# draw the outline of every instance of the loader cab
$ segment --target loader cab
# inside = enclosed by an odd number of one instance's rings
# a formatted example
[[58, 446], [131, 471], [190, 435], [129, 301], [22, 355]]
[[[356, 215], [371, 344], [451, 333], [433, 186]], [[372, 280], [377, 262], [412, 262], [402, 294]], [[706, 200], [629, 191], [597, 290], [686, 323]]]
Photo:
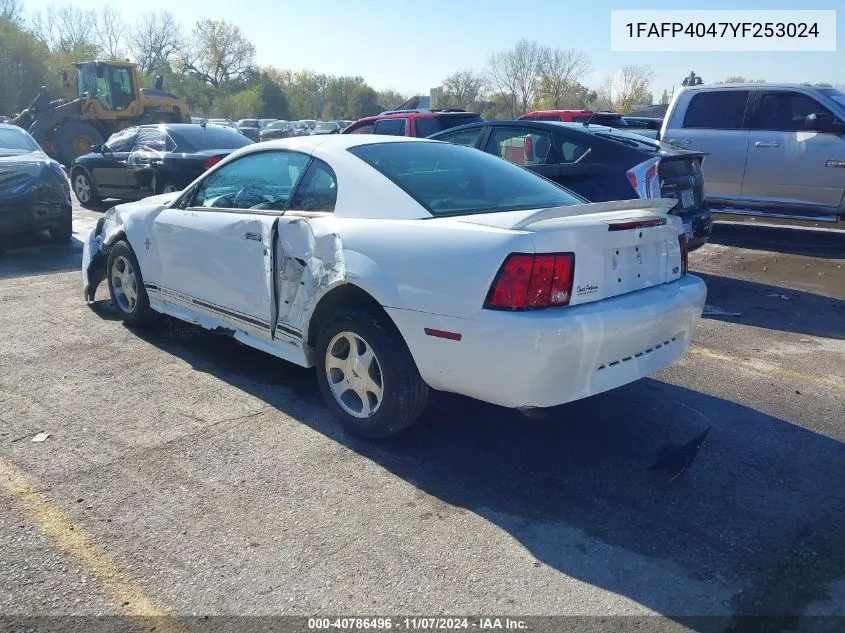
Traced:
[[103, 110], [113, 112], [121, 112], [131, 109], [130, 107], [137, 98], [136, 74], [134, 66], [99, 62], [86, 62], [77, 65], [79, 71], [78, 78], [79, 95], [85, 101], [95, 100]]

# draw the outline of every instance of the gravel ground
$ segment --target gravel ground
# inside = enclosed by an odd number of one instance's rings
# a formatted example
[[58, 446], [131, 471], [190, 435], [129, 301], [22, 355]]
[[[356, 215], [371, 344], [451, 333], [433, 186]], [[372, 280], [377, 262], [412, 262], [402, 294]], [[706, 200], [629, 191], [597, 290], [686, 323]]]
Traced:
[[[608, 616], [662, 614], [696, 631], [690, 616], [719, 616], [738, 631], [750, 630], [737, 615], [785, 616], [768, 630], [786, 630], [810, 615], [845, 615], [845, 269], [845, 233], [717, 223], [712, 243], [691, 254], [691, 269], [709, 284], [708, 307], [689, 353], [665, 371], [626, 387], [553, 410], [540, 420], [455, 396], [437, 394], [419, 425], [383, 443], [370, 444], [343, 435], [321, 404], [313, 373], [169, 318], [142, 332], [120, 324], [103, 286], [92, 308], [83, 303], [78, 269], [81, 246], [53, 247], [34, 240], [0, 256], [0, 463], [21, 472], [165, 611], [180, 615], [359, 614], [483, 614]], [[110, 614], [126, 611], [72, 551], [46, 537], [12, 494], [0, 484], [0, 614]], [[692, 467], [675, 481], [647, 470], [664, 444], [685, 442], [709, 427], [711, 431]], [[101, 214], [77, 209], [75, 228], [81, 235]], [[42, 430], [52, 435], [43, 444], [28, 441]]]

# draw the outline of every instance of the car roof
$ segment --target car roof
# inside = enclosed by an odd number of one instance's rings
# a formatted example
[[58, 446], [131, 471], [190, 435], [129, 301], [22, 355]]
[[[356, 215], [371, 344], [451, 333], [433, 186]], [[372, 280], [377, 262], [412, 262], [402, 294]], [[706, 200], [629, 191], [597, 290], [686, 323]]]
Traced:
[[777, 89], [823, 90], [830, 89], [830, 86], [819, 86], [794, 83], [770, 83], [766, 82], [760, 83], [747, 82], [743, 83], [705, 84], [684, 87], [681, 89], [691, 91], [721, 89], [752, 88]]
[[271, 149], [290, 150], [312, 153], [319, 147], [321, 154], [329, 155], [341, 152], [353, 147], [375, 144], [401, 142], [437, 142], [420, 138], [380, 135], [358, 134], [349, 134], [347, 135], [327, 135], [305, 136], [265, 141], [238, 149], [241, 154], [264, 151]]
[[457, 131], [472, 129], [483, 126], [500, 127], [519, 127], [533, 129], [552, 131], [559, 130], [563, 127], [577, 133], [585, 134], [597, 131], [618, 131], [613, 128], [605, 126], [591, 124], [587, 126], [580, 122], [545, 121], [530, 119], [515, 119], [513, 120], [492, 120], [470, 123], [464, 125], [452, 127], [432, 135], [430, 138], [436, 139], [441, 136]]

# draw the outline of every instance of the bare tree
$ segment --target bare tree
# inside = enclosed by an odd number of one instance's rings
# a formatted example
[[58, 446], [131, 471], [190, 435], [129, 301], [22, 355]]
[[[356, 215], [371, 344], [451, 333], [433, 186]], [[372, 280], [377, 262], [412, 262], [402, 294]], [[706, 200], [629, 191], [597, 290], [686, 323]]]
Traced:
[[129, 37], [129, 48], [134, 60], [138, 65], [141, 72], [147, 74], [168, 69], [181, 50], [184, 41], [181, 29], [170, 12], [148, 12], [139, 18]]
[[598, 100], [597, 107], [604, 109], [613, 109], [623, 114], [629, 112], [634, 105], [641, 104], [647, 100], [651, 101], [651, 94], [648, 89], [650, 83], [654, 76], [654, 72], [650, 65], [625, 65], [613, 76], [606, 79], [598, 91]]
[[238, 77], [252, 68], [255, 55], [255, 47], [243, 34], [239, 27], [224, 20], [214, 20], [203, 18], [198, 20], [194, 28], [191, 46], [184, 51], [181, 62], [182, 70], [190, 73], [215, 87], [219, 86], [221, 82]]
[[542, 75], [541, 83], [538, 91], [544, 106], [552, 109], [564, 107], [569, 104], [565, 102], [572, 99], [574, 90], [584, 76], [593, 68], [588, 56], [582, 51], [571, 49], [552, 49], [545, 55], [541, 71]]
[[119, 13], [110, 6], [106, 4], [98, 17], [98, 42], [103, 55], [108, 59], [124, 59], [126, 51], [123, 40], [123, 34], [125, 31], [125, 26]]
[[0, 0], [0, 19], [5, 19], [14, 24], [19, 25], [23, 23], [23, 5], [22, 0]]
[[48, 46], [51, 52], [69, 54], [82, 50], [92, 50], [95, 54], [100, 51], [96, 36], [97, 28], [97, 16], [95, 12], [82, 10], [70, 5], [58, 8], [49, 6], [43, 14], [39, 12], [32, 15], [31, 28], [34, 36]]
[[442, 81], [444, 104], [471, 109], [482, 100], [485, 83], [485, 77], [471, 69], [465, 69], [451, 74]]
[[542, 78], [542, 72], [544, 61], [548, 55], [548, 48], [541, 46], [538, 42], [522, 39], [510, 50], [496, 52], [491, 55], [488, 62], [488, 73], [490, 81], [499, 93], [511, 96], [511, 115], [515, 117], [528, 111]]

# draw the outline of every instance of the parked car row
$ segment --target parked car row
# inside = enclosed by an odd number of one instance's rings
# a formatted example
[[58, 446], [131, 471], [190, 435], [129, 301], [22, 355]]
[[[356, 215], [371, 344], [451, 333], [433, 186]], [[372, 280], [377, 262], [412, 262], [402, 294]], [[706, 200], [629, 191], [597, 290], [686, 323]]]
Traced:
[[379, 115], [362, 119], [344, 130], [343, 134], [384, 134], [406, 136], [422, 136], [476, 148], [498, 156], [552, 180], [591, 202], [599, 202], [635, 198], [674, 198], [677, 202], [671, 212], [682, 217], [690, 249], [695, 249], [706, 243], [712, 231], [712, 215], [706, 203], [704, 191], [703, 153], [684, 150], [625, 131], [624, 121], [619, 129], [593, 123], [597, 120], [619, 124], [620, 114], [569, 110], [532, 112], [514, 121], [483, 121], [479, 114], [458, 110], [434, 110], [416, 109], [385, 112]]

